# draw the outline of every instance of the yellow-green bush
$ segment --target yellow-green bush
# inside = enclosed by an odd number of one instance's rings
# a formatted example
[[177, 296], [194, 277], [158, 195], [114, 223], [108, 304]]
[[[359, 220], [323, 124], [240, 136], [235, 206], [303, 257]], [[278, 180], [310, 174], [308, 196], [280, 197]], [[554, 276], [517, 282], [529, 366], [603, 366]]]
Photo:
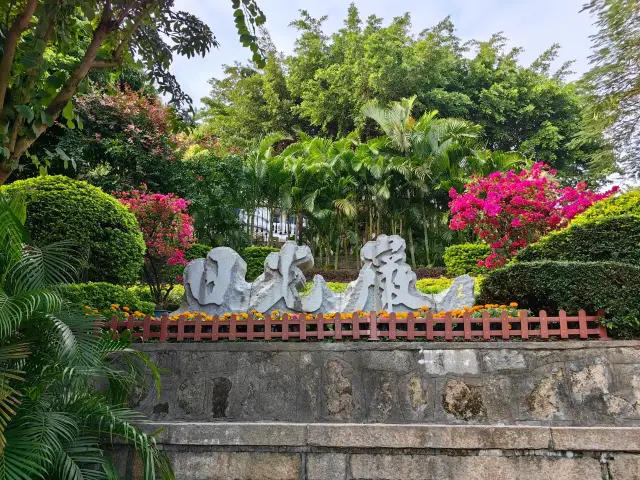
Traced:
[[458, 276], [466, 274], [475, 275], [485, 274], [487, 271], [486, 267], [478, 266], [478, 260], [486, 258], [491, 252], [490, 248], [487, 244], [467, 243], [449, 246], [445, 251], [443, 258], [448, 274], [454, 276]]

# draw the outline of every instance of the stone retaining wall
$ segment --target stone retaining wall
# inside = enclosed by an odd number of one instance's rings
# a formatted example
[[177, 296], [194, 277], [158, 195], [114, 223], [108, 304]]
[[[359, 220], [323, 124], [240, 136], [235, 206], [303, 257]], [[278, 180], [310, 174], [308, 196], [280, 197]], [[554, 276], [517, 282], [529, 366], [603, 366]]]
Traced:
[[[479, 480], [520, 479], [630, 480], [640, 478], [640, 427], [572, 427], [453, 425], [325, 424], [194, 422], [153, 422], [146, 426], [151, 431], [164, 428], [158, 439], [170, 456], [178, 480], [339, 480], [372, 479], [385, 480], [470, 479]], [[140, 479], [140, 465], [130, 451], [123, 448], [113, 455], [125, 479]]]
[[153, 388], [137, 391], [132, 403], [155, 421], [242, 422], [276, 421], [304, 423], [475, 424], [504, 424], [577, 426], [612, 425], [634, 426], [640, 423], [640, 342], [568, 341], [564, 342], [463, 342], [441, 343], [404, 342], [374, 342], [168, 343], [139, 345], [160, 367], [170, 372], [163, 375], [163, 390], [159, 400]]

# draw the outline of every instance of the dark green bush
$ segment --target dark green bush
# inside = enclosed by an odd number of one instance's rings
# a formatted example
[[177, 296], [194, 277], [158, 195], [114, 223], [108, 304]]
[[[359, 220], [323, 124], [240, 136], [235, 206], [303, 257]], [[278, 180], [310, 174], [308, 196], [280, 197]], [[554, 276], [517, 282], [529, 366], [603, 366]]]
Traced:
[[246, 278], [248, 281], [252, 281], [264, 272], [264, 262], [269, 253], [281, 251], [280, 249], [269, 247], [254, 246], [252, 247], [248, 247], [242, 250], [241, 257], [247, 262], [247, 273]]
[[486, 258], [491, 252], [489, 246], [485, 244], [467, 243], [450, 246], [446, 248], [443, 259], [446, 267], [448, 275], [457, 276], [467, 274], [478, 275], [487, 273], [487, 268], [478, 265], [478, 260]]
[[189, 261], [200, 258], [205, 258], [209, 252], [213, 247], [202, 244], [196, 243], [191, 245], [190, 249], [186, 250], [186, 259]]
[[70, 284], [61, 286], [63, 296], [72, 303], [80, 307], [89, 306], [101, 311], [108, 310], [112, 304], [117, 304], [121, 307], [127, 306], [132, 312], [137, 311], [145, 313], [153, 314], [155, 307], [153, 302], [144, 301], [132, 291], [123, 286], [102, 282], [93, 283], [93, 282], [81, 284]]
[[514, 301], [536, 312], [542, 308], [552, 315], [563, 308], [569, 314], [575, 314], [582, 308], [592, 315], [601, 309], [605, 311], [607, 324], [612, 336], [620, 338], [638, 338], [640, 334], [640, 267], [626, 263], [610, 262], [571, 262], [541, 261], [539, 262], [517, 263], [492, 271], [485, 279], [482, 285], [478, 303], [489, 303], [506, 304]]
[[623, 215], [609, 218], [595, 218], [585, 222], [571, 223], [567, 228], [550, 234], [519, 252], [515, 258], [515, 262], [527, 262], [543, 260], [572, 261], [614, 261], [640, 265], [640, 215]]
[[70, 240], [88, 249], [89, 259], [85, 279], [92, 281], [106, 281], [112, 283], [134, 283], [138, 280], [143, 262], [145, 244], [135, 216], [112, 196], [85, 182], [74, 180], [64, 176], [44, 176], [15, 182], [2, 188], [8, 191], [19, 191], [24, 193], [27, 203], [27, 219], [26, 226], [35, 244], [46, 244], [62, 240]]

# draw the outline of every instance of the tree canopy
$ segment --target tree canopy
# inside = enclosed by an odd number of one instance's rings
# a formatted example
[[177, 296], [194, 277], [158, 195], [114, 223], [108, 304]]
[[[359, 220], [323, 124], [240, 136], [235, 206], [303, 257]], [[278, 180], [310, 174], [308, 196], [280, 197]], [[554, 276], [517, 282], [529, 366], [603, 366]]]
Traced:
[[376, 124], [362, 114], [362, 109], [373, 100], [383, 105], [415, 95], [414, 116], [436, 110], [443, 117], [460, 118], [481, 126], [484, 145], [490, 150], [518, 151], [534, 160], [544, 161], [560, 171], [561, 175], [572, 178], [586, 175], [591, 154], [603, 145], [600, 132], [590, 132], [590, 142], [572, 142], [580, 127], [579, 122], [584, 100], [574, 84], [565, 80], [571, 69], [569, 61], [553, 72], [552, 65], [559, 55], [559, 45], [552, 45], [529, 66], [519, 63], [520, 48], [507, 49], [507, 39], [498, 33], [487, 40], [463, 42], [457, 35], [450, 17], [416, 35], [410, 33], [411, 21], [409, 14], [395, 18], [386, 26], [381, 18], [372, 15], [364, 21], [352, 3], [342, 29], [330, 36], [323, 30], [326, 17], [314, 18], [305, 10], [290, 25], [298, 31], [293, 54], [286, 57], [271, 51], [266, 69], [250, 63], [227, 66], [222, 77], [211, 80], [211, 94], [202, 100], [206, 107], [201, 115], [211, 132], [230, 144], [247, 145], [258, 136], [278, 130], [293, 136], [298, 129], [308, 134], [336, 138], [355, 131], [363, 141], [381, 133]]
[[[194, 15], [175, 8], [173, 0], [114, 1], [108, 0], [17, 0], [4, 3], [0, 17], [1, 57], [0, 64], [0, 141], [2, 152], [0, 159], [0, 184], [3, 184], [36, 139], [62, 115], [68, 128], [83, 128], [82, 118], [75, 114], [72, 100], [75, 95], [88, 89], [88, 73], [97, 69], [116, 69], [137, 59], [153, 79], [159, 92], [168, 94], [175, 108], [190, 108], [191, 100], [168, 70], [174, 54], [186, 56], [204, 55], [218, 44], [210, 28]], [[265, 17], [254, 0], [232, 0], [235, 23], [242, 43], [254, 52], [253, 61], [259, 66], [265, 65], [254, 29], [264, 23]], [[33, 154], [28, 154], [32, 161], [40, 162]]]

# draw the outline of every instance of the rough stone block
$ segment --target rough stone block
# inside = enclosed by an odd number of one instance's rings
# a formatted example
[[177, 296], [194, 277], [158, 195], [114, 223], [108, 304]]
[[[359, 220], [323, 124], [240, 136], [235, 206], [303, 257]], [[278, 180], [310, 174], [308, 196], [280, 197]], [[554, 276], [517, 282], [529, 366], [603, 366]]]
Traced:
[[488, 372], [498, 371], [521, 370], [526, 368], [526, 364], [523, 353], [521, 351], [503, 349], [501, 350], [496, 350], [488, 351], [482, 355], [485, 368]]
[[492, 480], [501, 479], [536, 480], [544, 479], [571, 480], [597, 479], [601, 478], [599, 460], [591, 458], [555, 459], [551, 458], [514, 456], [510, 457], [498, 456], [394, 455], [376, 455], [363, 454], [350, 456], [351, 480], [419, 480], [454, 479]]
[[432, 375], [459, 374], [459, 375], [472, 374], [479, 374], [479, 364], [474, 350], [468, 349], [466, 350], [422, 350], [421, 353], [423, 358], [418, 361], [424, 368], [427, 374]]
[[615, 454], [613, 460], [608, 461], [609, 472], [612, 479], [619, 480], [635, 480], [640, 479], [640, 455], [620, 454]]
[[640, 436], [637, 428], [613, 427], [552, 427], [551, 431], [554, 449], [559, 450], [590, 451], [611, 451], [640, 452]]
[[186, 480], [300, 480], [301, 454], [277, 453], [233, 452], [202, 452], [174, 451], [169, 453], [177, 479]]
[[347, 462], [347, 455], [339, 453], [314, 453], [307, 454], [306, 467], [306, 480], [342, 480], [346, 478]]

